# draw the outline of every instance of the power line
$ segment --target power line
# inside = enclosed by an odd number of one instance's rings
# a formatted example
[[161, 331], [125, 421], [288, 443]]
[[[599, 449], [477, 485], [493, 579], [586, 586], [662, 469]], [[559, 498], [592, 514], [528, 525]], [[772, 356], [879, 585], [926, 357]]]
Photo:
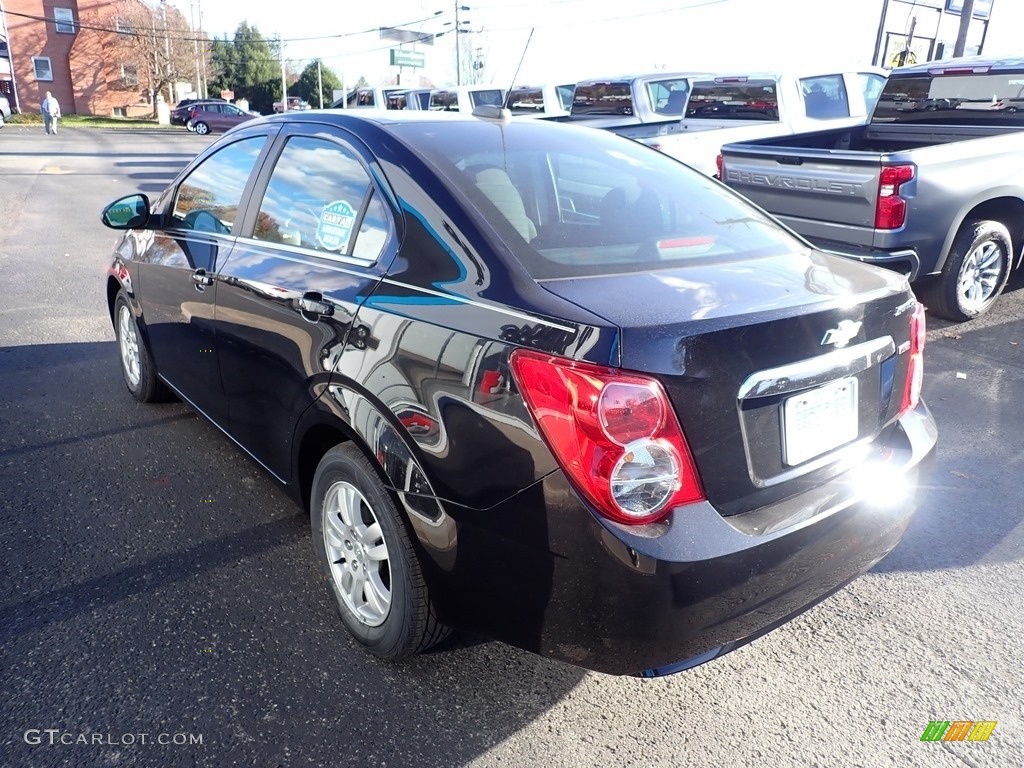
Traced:
[[[160, 34], [161, 38], [186, 42], [209, 42], [216, 40], [232, 43], [286, 43], [338, 39], [379, 32], [380, 25], [363, 30], [326, 35], [290, 38], [260, 38], [245, 40], [229, 40], [229, 32], [218, 35], [210, 35], [203, 37]], [[59, 20], [53, 17], [22, 13], [5, 10], [6, 15], [48, 23], [70, 25], [78, 29], [113, 33], [126, 37], [152, 36], [152, 30], [142, 31], [120, 29], [113, 27], [85, 24], [77, 20], [69, 22], [63, 19]], [[436, 17], [430, 17], [389, 25], [393, 27], [400, 27], [426, 22]], [[157, 29], [158, 32], [166, 31]]]

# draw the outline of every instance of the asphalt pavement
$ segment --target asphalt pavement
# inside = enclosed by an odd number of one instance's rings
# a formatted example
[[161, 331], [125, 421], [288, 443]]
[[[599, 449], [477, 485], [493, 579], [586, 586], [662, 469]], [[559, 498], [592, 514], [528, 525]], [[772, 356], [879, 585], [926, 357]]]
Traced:
[[[210, 425], [180, 404], [138, 406], [123, 386], [102, 283], [115, 237], [98, 222], [103, 204], [135, 190], [157, 193], [208, 140], [190, 134], [66, 129], [54, 138], [34, 129], [10, 126], [0, 130], [0, 693], [0, 766], [843, 766], [1024, 766], [1024, 273], [1017, 276], [990, 316], [959, 326], [932, 322], [926, 354], [925, 396], [940, 426], [936, 472], [903, 544], [873, 571], [804, 615], [752, 644], [687, 673], [652, 681], [588, 673], [493, 642], [460, 636], [424, 656], [400, 663], [381, 662], [354, 647], [340, 626], [316, 566], [306, 517], [254, 463]], [[919, 739], [930, 720], [997, 721], [988, 742], [930, 743]]]

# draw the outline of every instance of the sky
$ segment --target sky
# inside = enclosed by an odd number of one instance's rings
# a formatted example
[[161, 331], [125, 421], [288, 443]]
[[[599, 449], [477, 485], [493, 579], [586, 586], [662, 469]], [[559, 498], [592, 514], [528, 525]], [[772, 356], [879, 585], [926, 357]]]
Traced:
[[[461, 0], [472, 10], [458, 12], [470, 32], [464, 39], [481, 54], [485, 82], [510, 83], [532, 29], [533, 34], [516, 83], [557, 83], [617, 74], [664, 71], [812, 70], [822, 67], [851, 68], [871, 63], [883, 0], [629, 0]], [[256, 26], [267, 37], [283, 35], [286, 54], [297, 71], [308, 59], [319, 58], [352, 85], [361, 76], [373, 84], [384, 83], [399, 72], [389, 65], [388, 49], [398, 44], [380, 39], [377, 27], [390, 26], [436, 34], [453, 28], [456, 3], [427, 0], [386, 0], [378, 3], [350, 2], [337, 5], [318, 0], [173, 0], [189, 18], [190, 2], [200, 2], [204, 30], [212, 35], [231, 34], [243, 19]], [[992, 14], [984, 52], [993, 55], [1024, 54], [1024, 1], [992, 0]], [[419, 74], [430, 78], [436, 86], [455, 83], [454, 34], [437, 37], [434, 47], [416, 46], [427, 56], [423, 70], [403, 69], [403, 84], [416, 85]], [[890, 28], [906, 30], [911, 15], [917, 14], [919, 35], [944, 18], [941, 37], [956, 36], [956, 18], [928, 8], [890, 0]], [[918, 0], [920, 5], [936, 4], [936, 0]]]

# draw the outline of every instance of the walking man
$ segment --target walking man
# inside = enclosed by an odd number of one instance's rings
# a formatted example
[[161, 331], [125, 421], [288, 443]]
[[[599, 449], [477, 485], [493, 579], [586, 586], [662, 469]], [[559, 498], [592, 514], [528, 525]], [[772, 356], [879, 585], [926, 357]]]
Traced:
[[47, 91], [44, 99], [41, 105], [41, 112], [43, 116], [45, 133], [57, 135], [57, 122], [61, 115], [59, 103], [56, 98], [52, 96], [51, 92]]

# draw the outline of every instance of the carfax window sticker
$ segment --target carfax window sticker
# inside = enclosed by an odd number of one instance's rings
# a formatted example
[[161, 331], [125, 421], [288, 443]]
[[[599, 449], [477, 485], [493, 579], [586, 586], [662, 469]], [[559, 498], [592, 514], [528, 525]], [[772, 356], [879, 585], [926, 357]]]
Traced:
[[347, 250], [355, 220], [355, 210], [347, 201], [339, 200], [330, 203], [324, 208], [320, 216], [316, 234], [317, 241], [324, 249], [332, 251], [343, 252]]

